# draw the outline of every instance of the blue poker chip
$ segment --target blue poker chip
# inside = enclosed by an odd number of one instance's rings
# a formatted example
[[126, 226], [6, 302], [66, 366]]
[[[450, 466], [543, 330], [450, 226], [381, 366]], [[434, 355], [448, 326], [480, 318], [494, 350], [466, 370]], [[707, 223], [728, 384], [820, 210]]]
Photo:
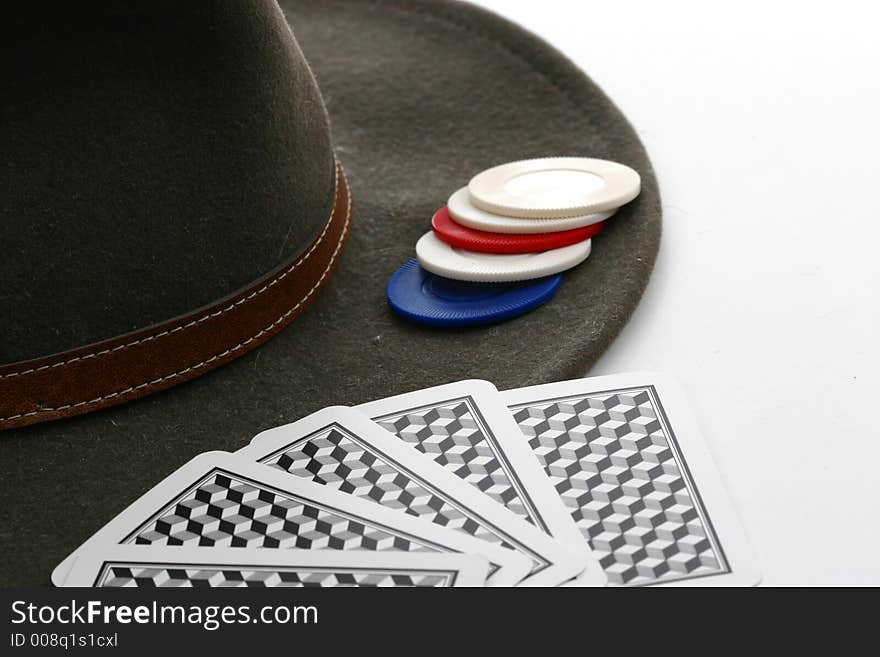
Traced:
[[413, 322], [435, 326], [468, 326], [498, 323], [524, 314], [542, 305], [552, 298], [561, 286], [562, 274], [521, 282], [483, 283], [458, 281], [438, 276], [423, 269], [416, 260], [411, 260], [402, 266], [391, 278], [387, 286], [387, 296], [390, 306], [396, 313]]

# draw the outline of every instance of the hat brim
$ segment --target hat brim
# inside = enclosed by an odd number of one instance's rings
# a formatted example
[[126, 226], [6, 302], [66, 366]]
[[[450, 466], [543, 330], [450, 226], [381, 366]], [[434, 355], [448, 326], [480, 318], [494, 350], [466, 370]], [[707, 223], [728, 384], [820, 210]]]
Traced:
[[[337, 153], [349, 176], [356, 210], [351, 238], [336, 273], [310, 309], [266, 345], [215, 372], [152, 397], [87, 416], [7, 432], [0, 436], [0, 486], [5, 502], [2, 523], [6, 530], [0, 585], [46, 585], [53, 567], [80, 543], [160, 479], [201, 451], [240, 448], [261, 430], [291, 421], [327, 405], [348, 404], [465, 378], [488, 378], [502, 389], [583, 375], [618, 334], [640, 299], [655, 260], [661, 233], [660, 197], [650, 161], [634, 130], [613, 103], [575, 66], [545, 42], [497, 16], [463, 3], [438, 0], [371, 2], [363, 0], [282, 0], [281, 4], [314, 71], [328, 107]], [[606, 158], [630, 165], [642, 175], [642, 196], [619, 212], [594, 241], [594, 256], [566, 276], [561, 292], [544, 307], [506, 324], [468, 329], [432, 329], [410, 324], [391, 313], [384, 296], [385, 284], [395, 269], [413, 257], [414, 246], [450, 193], [464, 185], [473, 173], [506, 161], [555, 155]]]

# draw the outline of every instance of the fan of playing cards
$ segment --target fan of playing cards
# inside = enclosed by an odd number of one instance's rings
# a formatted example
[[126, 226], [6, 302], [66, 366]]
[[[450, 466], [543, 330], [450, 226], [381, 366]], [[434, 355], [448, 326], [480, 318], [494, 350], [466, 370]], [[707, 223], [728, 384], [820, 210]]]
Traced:
[[396, 586], [400, 587], [670, 585], [754, 585], [760, 580], [757, 566], [706, 449], [676, 387], [659, 375], [634, 374], [571, 381], [502, 392], [486, 381], [463, 381], [351, 407], [329, 407], [294, 423], [261, 433], [237, 453], [209, 452], [195, 458], [147, 492], [71, 554], [52, 573], [57, 586], [261, 586]]

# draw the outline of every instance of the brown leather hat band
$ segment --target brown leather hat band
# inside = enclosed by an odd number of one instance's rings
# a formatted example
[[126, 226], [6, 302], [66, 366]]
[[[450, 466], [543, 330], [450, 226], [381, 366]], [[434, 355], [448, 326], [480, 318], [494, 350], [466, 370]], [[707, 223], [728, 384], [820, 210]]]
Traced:
[[132, 400], [182, 383], [241, 356], [264, 342], [293, 320], [315, 297], [335, 267], [349, 231], [352, 207], [349, 187], [341, 166], [337, 164], [335, 196], [330, 216], [319, 236], [294, 262], [279, 269], [242, 291], [207, 308], [150, 328], [44, 358], [0, 366], [0, 429], [7, 429], [86, 413]]

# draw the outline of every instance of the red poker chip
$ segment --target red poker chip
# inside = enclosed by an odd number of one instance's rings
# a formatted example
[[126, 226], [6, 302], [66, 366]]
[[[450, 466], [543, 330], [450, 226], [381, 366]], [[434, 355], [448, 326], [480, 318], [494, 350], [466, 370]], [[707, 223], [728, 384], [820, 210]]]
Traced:
[[603, 222], [576, 229], [558, 232], [533, 234], [502, 234], [476, 230], [456, 223], [449, 214], [448, 209], [445, 207], [437, 211], [432, 220], [433, 229], [438, 238], [451, 246], [474, 252], [501, 254], [517, 254], [541, 252], [566, 247], [590, 239], [603, 229]]

